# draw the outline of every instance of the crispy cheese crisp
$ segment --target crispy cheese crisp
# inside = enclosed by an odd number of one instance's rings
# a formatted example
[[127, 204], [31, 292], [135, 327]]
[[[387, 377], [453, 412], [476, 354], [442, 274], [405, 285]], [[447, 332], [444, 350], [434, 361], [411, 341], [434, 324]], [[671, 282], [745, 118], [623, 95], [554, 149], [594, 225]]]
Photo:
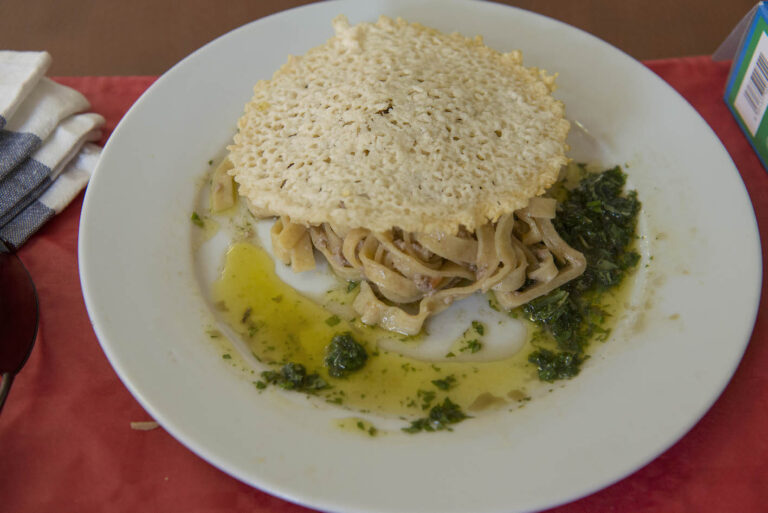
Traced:
[[270, 80], [259, 81], [238, 125], [239, 130], [230, 148], [233, 175], [254, 213], [289, 216], [292, 222], [308, 225], [327, 223], [346, 230], [359, 227], [381, 232], [395, 227], [415, 233], [456, 233], [461, 226], [469, 231], [527, 205], [530, 198], [542, 194], [557, 178], [561, 166], [567, 162], [565, 141], [569, 128], [562, 103], [552, 97], [555, 78], [536, 68], [524, 68], [520, 51], [501, 53], [484, 45], [480, 37], [471, 39], [458, 34], [445, 34], [419, 24], [382, 17], [376, 22], [351, 26], [342, 15], [333, 21], [336, 36], [300, 57], [291, 56]]

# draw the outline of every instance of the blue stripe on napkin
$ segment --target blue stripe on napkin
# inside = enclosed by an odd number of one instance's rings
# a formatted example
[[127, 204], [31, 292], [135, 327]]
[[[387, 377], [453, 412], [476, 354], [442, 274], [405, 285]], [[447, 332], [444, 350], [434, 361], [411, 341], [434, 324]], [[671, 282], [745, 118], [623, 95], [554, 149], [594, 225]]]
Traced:
[[49, 178], [52, 172], [50, 168], [34, 159], [28, 158], [15, 169], [0, 181], [0, 219], [6, 217], [10, 211], [45, 180]]
[[9, 210], [6, 214], [0, 216], [0, 227], [3, 226], [9, 222], [35, 200], [41, 196], [50, 186], [53, 182], [50, 177], [46, 177], [39, 185], [32, 190]]
[[14, 132], [0, 129], [0, 179], [4, 178], [7, 174], [35, 151], [40, 145], [42, 141], [37, 135], [31, 133], [21, 132]]
[[4, 240], [18, 248], [28, 240], [30, 236], [36, 232], [39, 228], [55, 215], [55, 211], [39, 201], [34, 201], [8, 223], [0, 229], [0, 239]]

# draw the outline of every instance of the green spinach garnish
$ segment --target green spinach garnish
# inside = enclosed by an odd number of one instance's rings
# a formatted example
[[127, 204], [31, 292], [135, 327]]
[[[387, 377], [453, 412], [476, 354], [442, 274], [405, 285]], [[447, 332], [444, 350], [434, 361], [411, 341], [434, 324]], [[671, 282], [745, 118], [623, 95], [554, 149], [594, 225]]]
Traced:
[[368, 357], [367, 353], [364, 347], [353, 338], [350, 333], [345, 333], [334, 336], [327, 350], [327, 355], [325, 359], [325, 364], [328, 369], [330, 376], [338, 378], [343, 377], [350, 373], [358, 370], [364, 367]]
[[568, 192], [566, 200], [559, 204], [554, 224], [558, 232], [567, 243], [584, 254], [587, 260], [587, 268], [584, 274], [569, 287], [574, 290], [585, 291], [591, 288], [602, 290], [618, 285], [628, 270], [636, 266], [640, 256], [630, 248], [634, 240], [638, 214], [641, 205], [634, 190], [623, 195], [623, 190], [626, 180], [626, 174], [618, 166], [600, 173], [588, 174], [574, 190]]
[[529, 355], [528, 360], [537, 366], [539, 378], [542, 380], [551, 382], [561, 379], [569, 379], [575, 376], [579, 373], [581, 363], [583, 362], [585, 357], [580, 353], [564, 351], [560, 352], [554, 352], [547, 349], [539, 349]]
[[597, 337], [606, 338], [609, 332], [602, 326], [607, 315], [601, 307], [601, 294], [619, 285], [628, 272], [636, 265], [640, 258], [639, 254], [631, 249], [634, 240], [638, 214], [641, 206], [635, 191], [622, 193], [627, 177], [618, 166], [599, 173], [587, 174], [573, 190], [561, 192], [562, 196], [553, 224], [563, 239], [575, 249], [583, 253], [587, 261], [586, 270], [580, 277], [551, 292], [524, 305], [522, 310], [530, 320], [542, 328], [555, 341], [556, 351], [540, 348], [530, 354], [528, 360], [537, 366], [539, 378], [550, 382], [575, 376], [586, 358], [585, 350], [590, 341]]

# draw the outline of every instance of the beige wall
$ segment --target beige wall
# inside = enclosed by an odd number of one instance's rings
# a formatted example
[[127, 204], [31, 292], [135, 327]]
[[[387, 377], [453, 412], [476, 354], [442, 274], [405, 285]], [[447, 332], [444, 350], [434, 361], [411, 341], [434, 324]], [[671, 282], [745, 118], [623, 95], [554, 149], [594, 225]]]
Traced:
[[[0, 49], [32, 50], [45, 49], [53, 54], [52, 75], [97, 75], [160, 74], [187, 54], [224, 32], [271, 13], [311, 2], [304, 0], [0, 0]], [[547, 15], [584, 29], [604, 39], [639, 59], [647, 59], [711, 53], [756, 0], [507, 0], [503, 2]]]

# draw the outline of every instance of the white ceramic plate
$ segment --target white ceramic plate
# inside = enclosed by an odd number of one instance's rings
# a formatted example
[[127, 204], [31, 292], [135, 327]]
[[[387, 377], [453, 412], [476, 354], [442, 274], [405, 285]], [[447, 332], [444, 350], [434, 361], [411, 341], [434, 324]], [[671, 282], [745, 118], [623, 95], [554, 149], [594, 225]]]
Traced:
[[[324, 2], [274, 15], [233, 31], [191, 55], [156, 82], [122, 120], [108, 144], [87, 192], [80, 229], [79, 262], [86, 305], [103, 349], [125, 385], [162, 426], [194, 452], [236, 478], [286, 499], [325, 510], [352, 512], [511, 512], [543, 508], [584, 496], [631, 473], [674, 443], [704, 414], [726, 385], [743, 353], [754, 322], [761, 279], [759, 240], [751, 205], [736, 169], [712, 131], [686, 102], [647, 68], [593, 36], [542, 16], [494, 4], [459, 1], [356, 1]], [[231, 137], [237, 120], [256, 80], [268, 78], [291, 54], [301, 54], [332, 36], [330, 19], [342, 12], [354, 23], [386, 14], [469, 35], [482, 34], [487, 44], [500, 50], [522, 49], [526, 63], [559, 72], [559, 95], [566, 103], [569, 117], [582, 123], [591, 136], [575, 133], [574, 156], [603, 164], [625, 164], [643, 203], [643, 246], [655, 258], [641, 274], [645, 292], [637, 328], [607, 343], [577, 378], [519, 411], [480, 417], [458, 425], [455, 432], [413, 436], [398, 433], [369, 439], [338, 430], [328, 421], [329, 411], [271, 393], [256, 394], [252, 385], [224, 365], [202, 329], [212, 319], [193, 264], [190, 215], [201, 175]]]

